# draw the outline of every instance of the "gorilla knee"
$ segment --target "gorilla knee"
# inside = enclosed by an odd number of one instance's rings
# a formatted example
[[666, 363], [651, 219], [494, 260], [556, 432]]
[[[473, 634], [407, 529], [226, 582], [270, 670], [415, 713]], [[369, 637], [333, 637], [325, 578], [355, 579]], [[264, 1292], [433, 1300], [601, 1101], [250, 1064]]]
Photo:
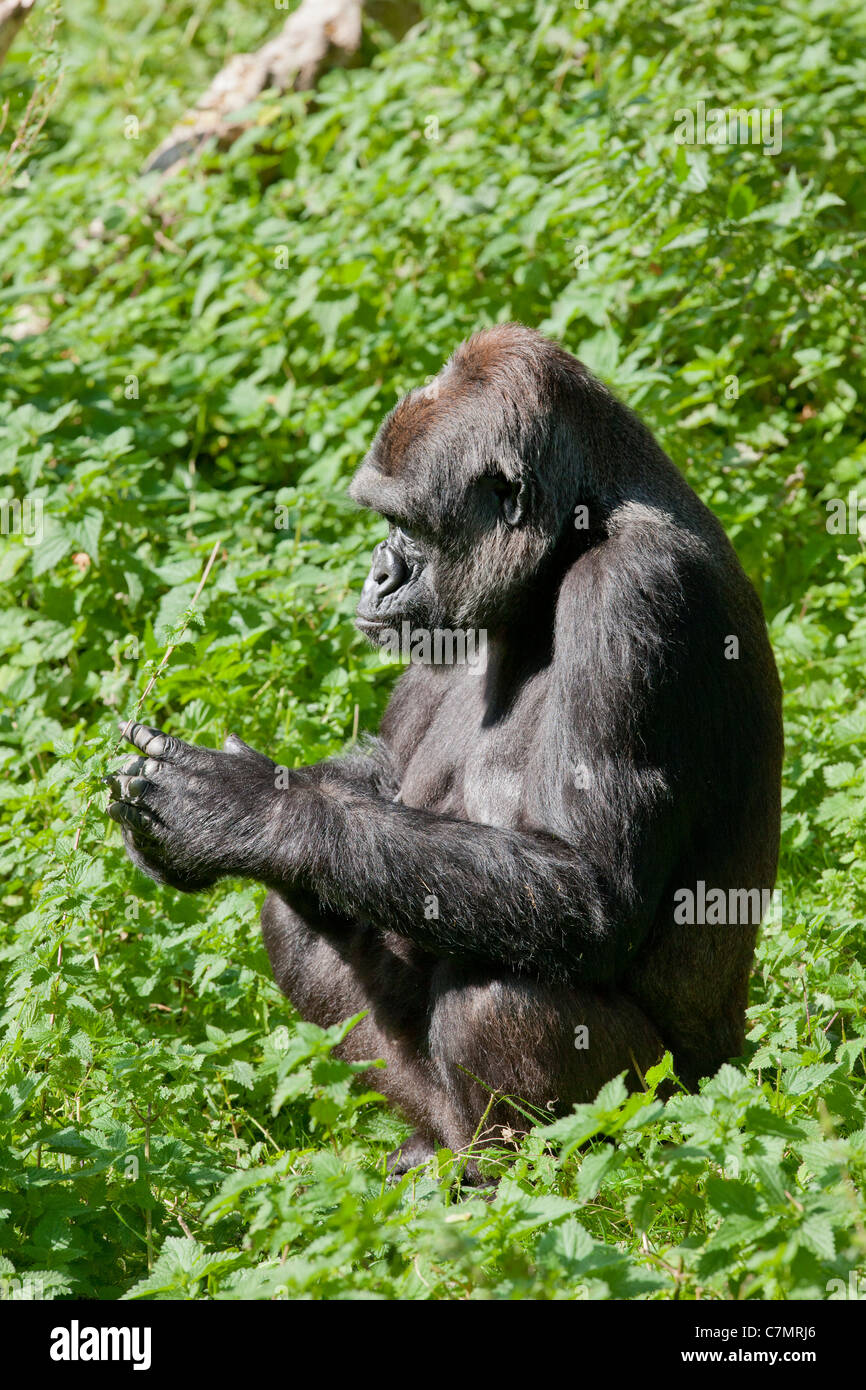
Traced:
[[461, 1092], [477, 1108], [483, 1097], [502, 1096], [525, 1101], [533, 1110], [550, 1116], [577, 1102], [592, 1100], [606, 1081], [619, 1072], [627, 1072], [630, 1086], [641, 1086], [643, 1073], [661, 1057], [665, 1049], [653, 1025], [632, 1002], [619, 992], [558, 989], [528, 978], [510, 977], [441, 988], [431, 1016], [430, 1052], [448, 1088]]

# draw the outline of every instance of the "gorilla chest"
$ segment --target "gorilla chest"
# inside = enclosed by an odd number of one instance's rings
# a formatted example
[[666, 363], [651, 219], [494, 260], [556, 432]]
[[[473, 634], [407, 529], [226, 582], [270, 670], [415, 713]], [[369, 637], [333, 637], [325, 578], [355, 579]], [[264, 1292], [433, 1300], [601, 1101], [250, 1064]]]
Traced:
[[521, 766], [514, 756], [514, 749], [508, 740], [484, 737], [463, 766], [463, 811], [467, 819], [474, 822], [503, 828], [514, 827], [519, 823], [523, 792], [525, 765]]
[[530, 759], [531, 717], [517, 711], [491, 724], [485, 720], [485, 707], [478, 691], [469, 686], [443, 702], [408, 761], [401, 786], [400, 799], [405, 805], [492, 826], [513, 827], [519, 823], [524, 784]]

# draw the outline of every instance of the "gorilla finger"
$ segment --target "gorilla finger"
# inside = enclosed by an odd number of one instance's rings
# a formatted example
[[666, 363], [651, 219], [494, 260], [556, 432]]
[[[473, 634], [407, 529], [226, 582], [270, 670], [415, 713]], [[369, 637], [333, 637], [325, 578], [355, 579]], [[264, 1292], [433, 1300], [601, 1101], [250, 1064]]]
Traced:
[[137, 767], [125, 768], [108, 775], [102, 779], [116, 799], [123, 800], [133, 799], [144, 794], [149, 784], [149, 780], [142, 776], [131, 776], [131, 771], [140, 772], [145, 765], [143, 760], [137, 760]]
[[121, 768], [112, 770], [100, 780], [117, 796], [122, 796], [124, 779], [146, 772], [149, 768], [155, 770], [159, 765], [154, 762], [149, 762], [141, 758], [133, 758]]
[[[158, 739], [165, 740], [166, 736], [157, 728], [141, 724], [133, 720], [120, 722], [120, 731], [123, 737], [141, 751], [147, 753], [148, 747]], [[157, 754], [159, 750], [153, 746], [152, 753]]]
[[149, 837], [156, 824], [154, 817], [149, 813], [141, 808], [131, 805], [124, 801], [110, 803], [108, 810], [109, 817], [116, 822], [138, 833]]
[[158, 759], [182, 765], [190, 765], [208, 751], [198, 749], [152, 726], [141, 725], [133, 721], [129, 721], [121, 726], [122, 735], [150, 759]]

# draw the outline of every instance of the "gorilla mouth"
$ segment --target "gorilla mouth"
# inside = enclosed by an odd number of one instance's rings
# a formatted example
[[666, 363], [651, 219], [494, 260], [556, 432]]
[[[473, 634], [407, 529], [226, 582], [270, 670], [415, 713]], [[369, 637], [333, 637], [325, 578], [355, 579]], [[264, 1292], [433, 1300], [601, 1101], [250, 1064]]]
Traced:
[[403, 615], [398, 613], [379, 619], [368, 617], [356, 612], [354, 623], [357, 629], [376, 646], [382, 645], [385, 634], [391, 631], [399, 631]]

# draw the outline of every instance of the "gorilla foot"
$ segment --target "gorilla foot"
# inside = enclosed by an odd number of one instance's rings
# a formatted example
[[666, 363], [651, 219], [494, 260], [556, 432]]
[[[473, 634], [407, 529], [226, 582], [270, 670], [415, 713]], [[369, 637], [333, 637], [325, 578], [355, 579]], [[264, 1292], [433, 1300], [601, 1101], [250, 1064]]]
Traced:
[[[389, 1177], [397, 1179], [404, 1176], [411, 1171], [420, 1167], [435, 1156], [438, 1147], [435, 1140], [419, 1130], [414, 1132], [405, 1142], [387, 1157], [387, 1170]], [[461, 1186], [481, 1188], [496, 1187], [499, 1178], [480, 1173], [476, 1160], [470, 1159], [462, 1168], [460, 1175]]]
[[418, 1130], [388, 1156], [387, 1163], [387, 1173], [393, 1177], [402, 1177], [413, 1169], [422, 1165], [435, 1155], [437, 1148], [435, 1141], [429, 1136]]

